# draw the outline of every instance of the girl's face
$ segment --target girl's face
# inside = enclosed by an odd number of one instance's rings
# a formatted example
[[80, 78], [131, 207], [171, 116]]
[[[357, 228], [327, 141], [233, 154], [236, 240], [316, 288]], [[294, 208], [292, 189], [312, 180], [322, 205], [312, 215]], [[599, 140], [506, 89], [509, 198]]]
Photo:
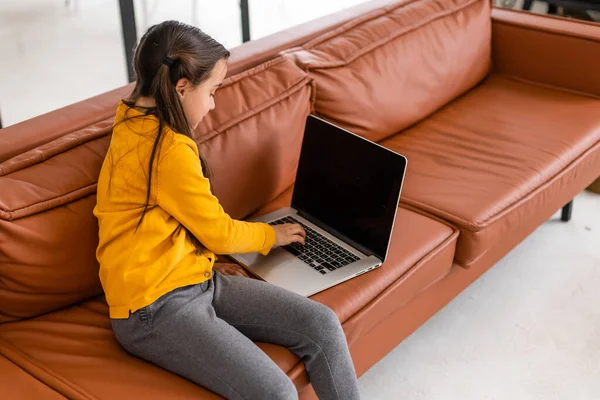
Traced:
[[214, 95], [218, 87], [220, 87], [227, 72], [227, 61], [222, 59], [216, 63], [208, 79], [195, 87], [186, 79], [180, 79], [176, 85], [176, 89], [180, 96], [186, 118], [191, 129], [194, 131], [200, 122], [215, 106]]

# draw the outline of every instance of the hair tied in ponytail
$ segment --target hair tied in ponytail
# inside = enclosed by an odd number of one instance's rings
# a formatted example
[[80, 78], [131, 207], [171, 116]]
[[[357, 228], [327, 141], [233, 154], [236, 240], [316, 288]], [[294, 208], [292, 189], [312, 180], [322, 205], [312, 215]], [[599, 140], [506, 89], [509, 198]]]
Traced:
[[174, 60], [168, 56], [165, 56], [163, 59], [163, 64], [164, 64], [170, 68], [173, 66], [174, 62]]

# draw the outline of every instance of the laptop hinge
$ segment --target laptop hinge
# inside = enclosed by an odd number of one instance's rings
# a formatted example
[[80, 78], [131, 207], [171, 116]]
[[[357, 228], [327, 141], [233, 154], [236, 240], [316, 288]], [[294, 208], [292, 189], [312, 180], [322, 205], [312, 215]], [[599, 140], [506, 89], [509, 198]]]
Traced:
[[351, 246], [355, 248], [364, 254], [368, 256], [374, 255], [374, 252], [365, 247], [346, 236], [342, 234], [338, 231], [332, 228], [313, 217], [309, 214], [301, 210], [296, 208], [298, 215], [309, 221], [330, 234], [334, 236], [338, 239]]

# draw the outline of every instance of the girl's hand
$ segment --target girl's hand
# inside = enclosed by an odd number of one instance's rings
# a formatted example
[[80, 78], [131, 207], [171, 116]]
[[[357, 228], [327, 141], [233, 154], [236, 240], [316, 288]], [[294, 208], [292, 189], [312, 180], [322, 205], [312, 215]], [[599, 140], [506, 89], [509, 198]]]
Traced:
[[306, 234], [303, 228], [298, 224], [282, 224], [273, 226], [276, 233], [276, 246], [284, 246], [296, 242], [300, 243], [304, 245], [305, 241]]

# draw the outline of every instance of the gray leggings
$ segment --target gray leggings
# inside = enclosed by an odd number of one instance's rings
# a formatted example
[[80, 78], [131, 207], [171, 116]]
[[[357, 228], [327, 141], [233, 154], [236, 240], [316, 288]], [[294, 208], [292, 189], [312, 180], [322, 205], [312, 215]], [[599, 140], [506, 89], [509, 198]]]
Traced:
[[226, 276], [215, 271], [213, 278], [203, 283], [179, 288], [161, 297], [153, 303], [131, 314], [128, 319], [112, 319], [112, 325], [116, 338], [123, 348], [132, 354], [188, 379], [228, 399], [298, 399], [298, 394], [291, 380], [253, 341], [273, 343], [287, 347], [304, 361], [308, 375], [319, 398], [347, 400], [359, 399], [356, 375], [340, 323], [335, 313], [322, 304], [262, 281], [236, 276]]

